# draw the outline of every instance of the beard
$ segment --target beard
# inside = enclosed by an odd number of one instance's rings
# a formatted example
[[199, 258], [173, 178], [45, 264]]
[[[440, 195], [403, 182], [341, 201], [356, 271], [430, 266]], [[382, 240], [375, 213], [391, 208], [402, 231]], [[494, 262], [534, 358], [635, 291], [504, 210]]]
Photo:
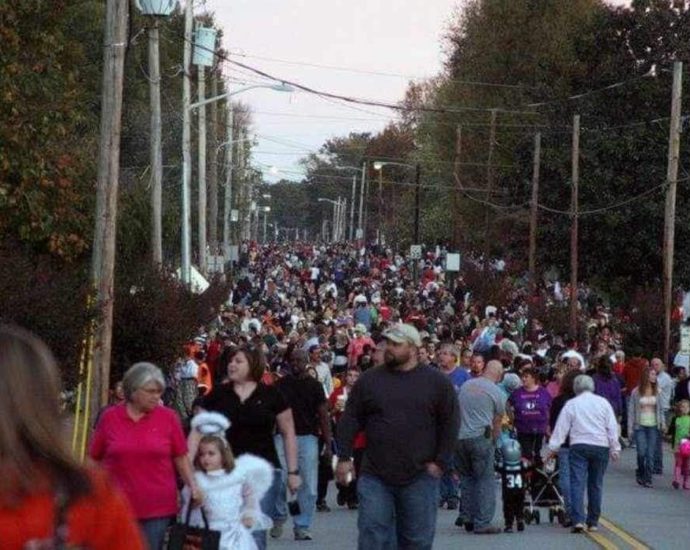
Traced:
[[408, 354], [402, 357], [397, 357], [389, 352], [385, 352], [384, 357], [384, 363], [387, 368], [394, 370], [407, 363], [412, 355]]

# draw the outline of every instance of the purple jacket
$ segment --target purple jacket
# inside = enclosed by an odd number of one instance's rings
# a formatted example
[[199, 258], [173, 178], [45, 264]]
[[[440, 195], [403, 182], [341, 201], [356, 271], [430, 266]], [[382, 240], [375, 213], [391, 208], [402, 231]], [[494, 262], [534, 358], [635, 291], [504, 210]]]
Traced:
[[592, 377], [595, 384], [595, 394], [596, 394], [608, 400], [612, 407], [616, 416], [619, 417], [622, 411], [622, 402], [621, 385], [616, 376], [612, 374], [611, 378], [607, 379], [596, 372]]
[[539, 386], [535, 391], [528, 391], [523, 387], [516, 390], [510, 395], [509, 402], [514, 411], [515, 427], [518, 434], [545, 434], [547, 430], [551, 401], [551, 397], [544, 387]]

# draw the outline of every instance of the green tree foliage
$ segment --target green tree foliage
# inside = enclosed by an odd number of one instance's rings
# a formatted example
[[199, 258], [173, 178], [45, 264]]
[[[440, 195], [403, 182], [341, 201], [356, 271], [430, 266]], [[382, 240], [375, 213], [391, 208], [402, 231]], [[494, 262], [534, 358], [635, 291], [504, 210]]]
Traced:
[[[16, 238], [40, 251], [48, 251], [61, 258], [72, 260], [84, 252], [90, 244], [90, 213], [92, 202], [97, 123], [88, 86], [84, 86], [82, 75], [90, 70], [87, 44], [71, 33], [74, 3], [58, 0], [52, 2], [2, 2], [0, 6], [0, 109], [0, 235]], [[96, 2], [81, 2], [97, 12]]]
[[[672, 61], [689, 59], [689, 3], [685, 1], [638, 0], [629, 8], [614, 8], [597, 0], [552, 0], [544, 1], [476, 0], [465, 3], [446, 39], [447, 61], [444, 73], [429, 83], [411, 86], [403, 103], [409, 110], [404, 120], [413, 128], [426, 175], [440, 187], [454, 187], [453, 162], [460, 159], [459, 174], [463, 187], [482, 189], [487, 183], [490, 109], [497, 108], [496, 146], [494, 152], [495, 193], [489, 197], [483, 192], [453, 193], [458, 199], [444, 201], [440, 190], [428, 212], [440, 219], [456, 218], [462, 224], [460, 246], [481, 251], [488, 226], [493, 254], [507, 254], [522, 262], [527, 254], [528, 215], [532, 170], [533, 134], [539, 129], [543, 135], [539, 203], [551, 210], [540, 210], [538, 244], [539, 264], [544, 270], [553, 265], [563, 273], [569, 272], [569, 220], [572, 115], [581, 114], [580, 209], [588, 212], [580, 220], [580, 276], [624, 298], [628, 289], [659, 280], [663, 218], [663, 185], [666, 168]], [[690, 236], [687, 204], [690, 194], [685, 185], [680, 185], [678, 194], [676, 264], [677, 281], [687, 284], [690, 273], [690, 255], [682, 244]], [[455, 159], [456, 127], [462, 125], [462, 158]], [[414, 112], [420, 106], [448, 109], [444, 114]], [[644, 198], [616, 208], [618, 203], [647, 192]], [[502, 208], [487, 206], [486, 200]], [[488, 210], [489, 224], [483, 223]], [[436, 230], [445, 231], [443, 222]]]

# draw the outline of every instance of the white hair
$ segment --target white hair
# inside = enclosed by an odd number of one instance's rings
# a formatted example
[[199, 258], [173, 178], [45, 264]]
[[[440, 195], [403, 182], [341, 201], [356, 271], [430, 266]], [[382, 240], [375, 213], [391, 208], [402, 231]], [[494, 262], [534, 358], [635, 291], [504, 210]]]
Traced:
[[128, 369], [123, 378], [123, 390], [127, 401], [131, 401], [133, 393], [150, 382], [154, 382], [163, 390], [165, 390], [166, 384], [162, 371], [154, 364], [147, 362], [140, 362], [133, 365]]
[[575, 395], [579, 395], [585, 391], [594, 392], [595, 386], [592, 377], [585, 375], [578, 375], [575, 379], [573, 384], [573, 388]]

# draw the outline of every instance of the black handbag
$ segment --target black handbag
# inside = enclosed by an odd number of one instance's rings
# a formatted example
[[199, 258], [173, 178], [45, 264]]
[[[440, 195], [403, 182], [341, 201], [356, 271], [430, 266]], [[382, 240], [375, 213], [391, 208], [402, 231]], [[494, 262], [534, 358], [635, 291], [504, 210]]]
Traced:
[[210, 529], [203, 507], [201, 507], [201, 511], [204, 527], [193, 527], [189, 525], [191, 515], [192, 507], [190, 502], [184, 523], [177, 523], [169, 528], [167, 550], [219, 550], [220, 539], [221, 535], [220, 531]]

